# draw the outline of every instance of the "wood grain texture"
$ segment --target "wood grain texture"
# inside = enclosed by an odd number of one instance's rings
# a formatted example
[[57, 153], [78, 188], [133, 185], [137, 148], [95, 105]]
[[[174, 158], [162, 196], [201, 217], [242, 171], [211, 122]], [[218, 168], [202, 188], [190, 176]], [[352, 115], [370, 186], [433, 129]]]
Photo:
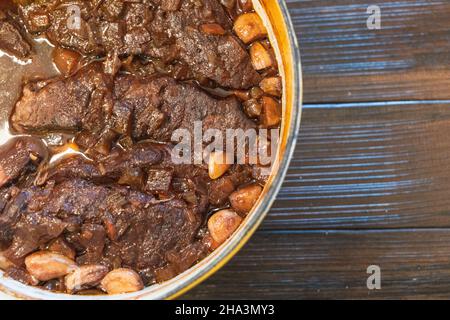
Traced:
[[333, 229], [446, 227], [450, 226], [450, 114], [450, 101], [406, 102], [317, 105], [305, 106], [302, 123], [296, 150], [283, 186], [272, 209], [263, 226], [264, 230], [307, 229]]
[[[446, 0], [419, 1], [415, 0], [392, 1], [386, 0], [373, 1], [368, 0], [287, 0], [300, 45], [304, 72], [305, 103], [327, 102], [444, 99], [449, 99], [450, 75], [450, 2]], [[381, 8], [381, 30], [368, 30], [367, 25], [367, 7], [376, 4]]]
[[[246, 246], [226, 267], [184, 296], [185, 299], [350, 299], [402, 298], [450, 298], [450, 230], [446, 229], [410, 230], [336, 231], [267, 232], [259, 231]], [[381, 290], [368, 290], [366, 286], [368, 265], [378, 265], [381, 269]]]
[[[300, 43], [304, 72], [305, 104], [297, 147], [284, 184], [270, 213], [256, 234], [231, 262], [205, 282], [182, 297], [188, 299], [305, 299], [309, 298], [348, 299], [382, 298], [387, 299], [450, 298], [450, 27], [450, 0], [401, 0], [397, 1], [341, 0], [287, 0]], [[372, 264], [380, 265], [382, 272], [382, 290], [370, 292], [366, 286], [366, 268]], [[367, 6], [379, 4], [382, 11], [382, 30], [371, 31], [366, 28]]]

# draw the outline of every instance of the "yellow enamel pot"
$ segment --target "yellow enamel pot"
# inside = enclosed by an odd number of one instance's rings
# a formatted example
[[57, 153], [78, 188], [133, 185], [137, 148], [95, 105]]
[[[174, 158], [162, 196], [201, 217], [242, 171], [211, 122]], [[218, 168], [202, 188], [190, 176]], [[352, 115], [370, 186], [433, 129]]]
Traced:
[[113, 296], [77, 296], [54, 293], [37, 288], [28, 286], [7, 278], [0, 273], [0, 289], [6, 297], [24, 299], [98, 299], [102, 300], [121, 299], [172, 299], [181, 295], [194, 287], [213, 274], [228, 262], [242, 247], [248, 240], [263, 220], [275, 199], [283, 181], [294, 150], [300, 123], [302, 104], [302, 84], [300, 54], [294, 29], [284, 0], [253, 0], [255, 9], [261, 16], [269, 32], [269, 36], [276, 53], [280, 70], [283, 80], [283, 118], [280, 136], [277, 158], [270, 177], [258, 202], [254, 208], [231, 238], [206, 258], [176, 277], [163, 283], [148, 287], [138, 292]]

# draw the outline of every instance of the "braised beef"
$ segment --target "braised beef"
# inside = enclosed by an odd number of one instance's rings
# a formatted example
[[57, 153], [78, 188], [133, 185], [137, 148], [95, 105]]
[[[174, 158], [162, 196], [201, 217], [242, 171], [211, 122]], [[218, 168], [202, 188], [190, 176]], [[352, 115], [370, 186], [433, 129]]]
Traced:
[[36, 139], [26, 138], [16, 138], [11, 140], [6, 144], [0, 147], [0, 187], [1, 187], [17, 178], [22, 174], [32, 171], [46, 155], [47, 152], [43, 143]]
[[236, 98], [217, 99], [210, 96], [193, 85], [185, 83], [178, 83], [170, 77], [161, 77], [139, 78], [131, 76], [121, 76], [116, 79], [115, 86], [115, 95], [117, 99], [114, 109], [127, 110], [116, 114], [132, 115], [131, 128], [123, 131], [130, 131], [133, 138], [138, 139], [149, 138], [160, 141], [170, 141], [175, 129], [186, 129], [193, 134], [195, 121], [203, 121], [203, 131], [212, 128], [221, 130], [225, 136], [226, 129], [242, 128], [244, 130], [255, 127], [254, 123], [248, 119], [242, 111]]
[[61, 182], [67, 179], [81, 178], [87, 180], [101, 180], [103, 177], [97, 164], [90, 160], [80, 155], [71, 155], [73, 156], [68, 156], [61, 159], [52, 165], [50, 166], [42, 167], [39, 172], [38, 179], [36, 179], [36, 183], [40, 185], [44, 184], [48, 180], [52, 181]]
[[[184, 61], [194, 72], [213, 80], [224, 87], [237, 88], [247, 88], [258, 83], [259, 75], [252, 66], [248, 53], [231, 33], [231, 23], [224, 10], [217, 0], [203, 1], [200, 6], [196, 3], [186, 0], [182, 2], [180, 10], [172, 12], [167, 12], [161, 7], [155, 12], [155, 17], [150, 26], [151, 33], [157, 35], [145, 52], [150, 55], [170, 62], [177, 59]], [[222, 35], [212, 35], [203, 33], [199, 30], [202, 24], [216, 23], [229, 32]]]
[[93, 147], [102, 154], [108, 154], [110, 145], [119, 135], [131, 135], [135, 140], [150, 139], [167, 142], [171, 141], [172, 134], [177, 129], [186, 129], [193, 134], [195, 121], [203, 121], [203, 131], [211, 128], [221, 130], [225, 137], [226, 129], [247, 129], [256, 127], [254, 123], [245, 116], [237, 99], [233, 97], [222, 99], [214, 98], [191, 84], [178, 82], [168, 77], [156, 77], [142, 78], [129, 75], [117, 76], [112, 87], [110, 77], [102, 72], [99, 64], [91, 64], [70, 77], [63, 79], [58, 78], [28, 84], [24, 87], [22, 98], [17, 102], [11, 117], [12, 127], [18, 132], [81, 131], [75, 141], [85, 149]]
[[[252, 66], [249, 55], [243, 46], [231, 33], [231, 21], [224, 9], [217, 0], [205, 0], [201, 2], [194, 2], [189, 0], [151, 1], [123, 1], [118, 0], [102, 1], [99, 6], [94, 2], [84, 1], [64, 0], [58, 2], [54, 1], [44, 4], [33, 4], [20, 7], [21, 15], [30, 32], [40, 33], [44, 32], [50, 41], [57, 45], [76, 50], [83, 54], [92, 55], [105, 55], [111, 52], [116, 52], [121, 55], [143, 55], [159, 59], [166, 65], [176, 64], [180, 61], [190, 69], [189, 75], [197, 79], [208, 78], [225, 87], [236, 88], [248, 88], [258, 84], [261, 78]], [[206, 34], [200, 31], [202, 24], [215, 23], [227, 31], [221, 35]], [[73, 17], [80, 12], [80, 20]]]
[[56, 78], [29, 83], [25, 85], [21, 98], [16, 104], [11, 116], [11, 124], [14, 130], [21, 133], [25, 132], [29, 133], [59, 131], [75, 132], [83, 128], [97, 132], [103, 122], [107, 120], [108, 114], [112, 109], [111, 84], [112, 79], [104, 74], [100, 64], [94, 63], [82, 69], [74, 75], [68, 78]]
[[[11, 246], [4, 253], [7, 258], [16, 263], [20, 264], [25, 256], [39, 248], [39, 247], [56, 238], [64, 231], [66, 224], [60, 219], [44, 212], [30, 212], [27, 207], [29, 203], [23, 203], [23, 205], [18, 212], [21, 215], [19, 221], [12, 226], [13, 233], [13, 237]], [[31, 197], [29, 200], [34, 201]]]
[[[120, 259], [121, 263], [137, 270], [155, 270], [168, 264], [167, 252], [180, 252], [195, 239], [202, 221], [201, 217], [190, 210], [184, 201], [179, 200], [157, 201], [150, 195], [120, 187], [105, 185], [100, 186], [83, 180], [73, 179], [55, 185], [49, 184], [42, 188], [32, 187], [24, 190], [9, 202], [8, 208], [2, 213], [0, 226], [8, 225], [13, 234], [11, 246], [5, 251], [5, 256], [19, 264], [23, 257], [45, 243], [57, 238], [62, 234], [68, 243], [72, 245], [79, 252], [76, 259], [79, 264], [101, 263], [113, 266], [115, 260]], [[79, 228], [67, 228], [72, 217], [79, 218]], [[107, 233], [112, 233], [111, 229], [115, 229], [114, 244], [106, 237]], [[114, 251], [114, 255], [104, 256], [103, 252]]]
[[8, 54], [16, 57], [22, 60], [28, 59], [30, 55], [32, 49], [30, 44], [27, 39], [23, 36], [23, 32], [19, 28], [6, 13], [0, 10], [0, 49]]

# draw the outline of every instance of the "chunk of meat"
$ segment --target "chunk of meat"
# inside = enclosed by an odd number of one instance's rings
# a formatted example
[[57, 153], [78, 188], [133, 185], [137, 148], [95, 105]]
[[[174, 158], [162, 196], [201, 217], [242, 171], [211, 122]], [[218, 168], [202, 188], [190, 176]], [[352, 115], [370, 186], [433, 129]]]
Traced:
[[28, 138], [15, 138], [10, 140], [7, 144], [0, 146], [0, 187], [1, 187], [22, 175], [33, 170], [42, 159], [46, 157], [47, 153], [46, 149], [42, 142], [36, 139]]
[[168, 151], [164, 150], [164, 146], [148, 141], [143, 141], [135, 144], [127, 150], [118, 147], [114, 148], [109, 155], [96, 161], [89, 159], [79, 154], [71, 155], [62, 158], [53, 163], [48, 166], [40, 168], [36, 182], [38, 185], [42, 185], [47, 181], [55, 181], [58, 183], [70, 179], [74, 179], [78, 178], [93, 181], [100, 183], [106, 183], [116, 181], [134, 169], [146, 170], [151, 166], [162, 162]]
[[16, 104], [11, 116], [11, 124], [13, 129], [21, 133], [61, 131], [78, 131], [83, 127], [97, 132], [99, 127], [107, 119], [112, 105], [110, 86], [110, 76], [103, 74], [100, 64], [94, 63], [82, 69], [71, 77], [63, 79], [59, 78], [29, 83], [24, 87], [22, 96]]
[[261, 79], [260, 75], [256, 72], [250, 61], [247, 51], [241, 45], [235, 37], [231, 35], [225, 35], [221, 36], [204, 34], [195, 28], [187, 28], [183, 37], [179, 38], [176, 43], [180, 49], [180, 57], [185, 63], [189, 63], [194, 72], [213, 80], [224, 87], [235, 88], [248, 88], [257, 84]]
[[151, 166], [161, 162], [163, 159], [164, 150], [153, 142], [148, 142], [144, 141], [136, 144], [133, 147], [126, 151], [119, 148], [113, 151], [110, 155], [99, 162], [99, 165], [103, 174], [109, 177], [118, 178], [127, 170], [131, 168], [147, 169]]
[[131, 132], [135, 139], [147, 138], [169, 142], [175, 129], [185, 129], [193, 135], [195, 121], [203, 121], [203, 129], [216, 129], [222, 131], [225, 137], [225, 130], [241, 128], [245, 130], [255, 128], [255, 124], [247, 118], [240, 108], [237, 98], [215, 99], [193, 85], [185, 83], [179, 83], [168, 77], [137, 78], [132, 76], [121, 76], [116, 79], [115, 90], [118, 100], [117, 104], [124, 109], [128, 109], [133, 116]]
[[102, 52], [101, 37], [100, 33], [101, 31], [100, 26], [97, 21], [93, 16], [95, 3], [91, 1], [72, 1], [59, 1], [62, 3], [52, 8], [45, 13], [49, 16], [49, 23], [47, 28], [45, 28], [46, 34], [50, 41], [66, 48], [75, 49], [84, 54], [97, 54]]
[[[188, 0], [152, 1], [123, 1], [115, 0], [103, 1], [100, 5], [86, 1], [63, 0], [59, 3], [22, 5], [20, 8], [21, 16], [30, 31], [40, 33], [45, 32], [49, 40], [55, 44], [88, 55], [105, 55], [115, 52], [121, 56], [134, 55], [142, 55], [160, 59], [163, 63], [174, 67], [180, 62], [189, 69], [188, 75], [197, 79], [210, 79], [224, 87], [237, 88], [248, 88], [258, 84], [262, 77], [253, 69], [248, 52], [231, 33], [231, 21], [224, 9], [217, 0], [207, 0], [196, 2]], [[224, 32], [209, 34], [200, 31], [202, 26], [214, 24]], [[74, 6], [79, 13], [79, 19], [74, 19], [70, 6]]]
[[[216, 82], [223, 87], [236, 88], [248, 88], [257, 84], [261, 77], [253, 68], [248, 54], [235, 37], [231, 35], [231, 22], [224, 9], [217, 0], [205, 0], [200, 7], [192, 1], [183, 0], [179, 10], [167, 12], [161, 7], [155, 12], [155, 18], [150, 25], [151, 34], [159, 35], [159, 40], [150, 42], [145, 53], [151, 56], [167, 60], [167, 52], [173, 52], [169, 56], [174, 60], [181, 60], [190, 67], [193, 72]], [[200, 31], [204, 24], [216, 24], [224, 29], [223, 34], [206, 34]]]
[[93, 162], [80, 155], [72, 155], [63, 158], [49, 166], [41, 168], [38, 173], [38, 179], [35, 180], [38, 185], [43, 185], [46, 181], [51, 180], [58, 182], [61, 182], [65, 180], [78, 178], [88, 180], [101, 180], [103, 177], [96, 163]]
[[[0, 247], [2, 250], [11, 245], [13, 238], [14, 234], [13, 227], [19, 220], [23, 211], [27, 208], [27, 203], [30, 199], [31, 195], [29, 191], [25, 190], [21, 191], [15, 189], [10, 192], [4, 195], [8, 200], [3, 209], [0, 215]], [[8, 258], [6, 253], [3, 254]]]
[[[6, 213], [10, 218], [10, 224], [13, 235], [11, 246], [4, 253], [5, 257], [21, 265], [22, 258], [42, 245], [60, 237], [64, 230], [64, 237], [77, 251], [77, 264], [105, 264], [113, 266], [119, 260], [121, 265], [130, 266], [139, 271], [146, 272], [153, 280], [153, 272], [169, 263], [167, 252], [181, 252], [189, 245], [195, 242], [202, 218], [189, 209], [185, 202], [177, 199], [160, 202], [155, 202], [153, 197], [140, 192], [130, 190], [126, 188], [104, 185], [99, 186], [89, 182], [75, 179], [54, 185], [50, 184], [43, 187], [34, 187], [23, 190], [23, 201], [11, 200], [10, 205], [15, 207], [18, 214], [3, 212], [2, 219]], [[107, 234], [112, 227], [117, 233], [114, 243], [110, 242]], [[68, 226], [71, 219], [78, 219], [78, 228]], [[105, 217], [109, 217], [109, 225], [105, 226]]]
[[14, 56], [19, 59], [24, 60], [28, 59], [32, 50], [31, 46], [14, 22], [8, 17], [6, 13], [0, 10], [0, 49], [10, 55]]
[[25, 256], [34, 251], [40, 246], [45, 244], [51, 240], [57, 238], [64, 230], [66, 226], [64, 222], [52, 215], [49, 215], [45, 213], [29, 212], [24, 207], [19, 220], [13, 227], [14, 234], [11, 246], [5, 251], [5, 256], [12, 261], [18, 264]]
[[44, 83], [38, 82], [26, 86], [22, 98], [17, 102], [11, 117], [11, 125], [16, 131], [30, 133], [52, 131], [71, 131], [82, 130], [75, 140], [84, 150], [94, 146], [102, 154], [108, 154], [111, 143], [120, 135], [131, 135], [135, 140], [150, 139], [166, 142], [170, 142], [175, 129], [185, 129], [193, 135], [195, 121], [203, 121], [203, 130], [216, 129], [221, 131], [225, 137], [226, 130], [240, 128], [244, 130], [255, 128], [255, 124], [245, 116], [240, 107], [239, 101], [234, 97], [223, 99], [216, 99], [191, 84], [178, 82], [168, 77], [156, 77], [142, 78], [129, 75], [116, 76], [114, 89], [110, 89], [109, 82], [110, 78], [99, 70], [98, 64], [91, 64], [67, 79], [53, 79]]

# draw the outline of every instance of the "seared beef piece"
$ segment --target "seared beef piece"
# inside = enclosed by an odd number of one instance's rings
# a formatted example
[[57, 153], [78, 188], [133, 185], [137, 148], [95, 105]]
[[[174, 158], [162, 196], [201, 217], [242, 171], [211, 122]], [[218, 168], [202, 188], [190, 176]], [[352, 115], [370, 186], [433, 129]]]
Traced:
[[[210, 181], [206, 168], [194, 165], [176, 165], [172, 163], [170, 146], [147, 141], [143, 141], [133, 145], [130, 149], [124, 150], [120, 148], [116, 148], [112, 151], [111, 155], [97, 161], [91, 161], [79, 155], [69, 156], [60, 160], [48, 168], [40, 170], [37, 184], [42, 185], [48, 181], [63, 182], [68, 179], [74, 179], [79, 178], [97, 183], [115, 183], [130, 186], [136, 189], [169, 197], [176, 197], [185, 201], [194, 212], [201, 214], [206, 212], [208, 205], [208, 190], [207, 185]], [[96, 193], [92, 190], [88, 191]]]
[[30, 172], [46, 155], [46, 149], [42, 142], [36, 139], [24, 137], [22, 138], [14, 138], [6, 144], [0, 147], [0, 187], [1, 187], [22, 175]]
[[225, 205], [228, 200], [228, 196], [240, 186], [253, 180], [251, 167], [246, 165], [233, 165], [224, 176], [216, 180], [210, 180], [206, 167], [187, 164], [173, 164], [171, 156], [171, 146], [156, 143], [149, 141], [143, 141], [126, 150], [117, 147], [112, 151], [111, 155], [95, 162], [90, 161], [80, 156], [71, 156], [61, 160], [55, 165], [50, 168], [46, 174], [42, 174], [46, 179], [40, 180], [40, 184], [50, 180], [60, 182], [66, 179], [80, 178], [98, 183], [110, 183], [114, 182], [168, 198], [174, 197], [184, 200], [193, 211], [200, 214], [205, 214], [209, 205], [216, 207]]
[[11, 117], [11, 125], [17, 132], [74, 131], [82, 129], [74, 141], [85, 150], [91, 148], [101, 154], [109, 154], [111, 144], [119, 135], [132, 136], [135, 140], [150, 139], [166, 142], [170, 141], [175, 129], [187, 129], [193, 139], [194, 121], [203, 121], [203, 130], [219, 129], [225, 137], [226, 129], [235, 129], [240, 128], [244, 130], [257, 127], [254, 123], [244, 115], [236, 98], [216, 99], [191, 84], [179, 83], [168, 77], [158, 77], [140, 78], [129, 75], [119, 75], [114, 82], [114, 94], [111, 93], [110, 77], [102, 73], [98, 64], [94, 63], [82, 69], [74, 75], [65, 79], [55, 79], [29, 84], [25, 87], [22, 98], [17, 102]]
[[[34, 211], [41, 211], [56, 215], [63, 220], [69, 219], [74, 215], [78, 216], [82, 220], [88, 220], [93, 223], [101, 223], [100, 214], [99, 210], [102, 208], [109, 192], [108, 188], [82, 180], [75, 179], [73, 180], [66, 180], [61, 183], [55, 185], [46, 195], [46, 197], [41, 197], [37, 199], [32, 199], [31, 202]], [[48, 185], [42, 190], [48, 190]]]
[[[150, 26], [153, 41], [147, 47], [145, 54], [162, 59], [168, 63], [178, 59], [182, 61], [190, 67], [194, 73], [213, 80], [223, 87], [237, 88], [248, 88], [259, 83], [261, 77], [254, 69], [247, 51], [231, 33], [231, 23], [224, 10], [217, 0], [205, 0], [201, 6], [191, 1], [183, 0], [179, 11], [168, 12], [161, 7], [156, 11], [155, 16]], [[209, 35], [199, 31], [200, 25], [209, 23], [217, 23], [229, 32], [223, 35]]]
[[94, 63], [82, 69], [71, 77], [63, 79], [58, 77], [50, 80], [29, 83], [24, 87], [22, 96], [15, 106], [11, 116], [11, 124], [14, 130], [27, 133], [57, 131], [77, 131], [83, 128], [96, 133], [107, 120], [112, 107], [110, 84], [111, 78], [102, 72], [101, 65]]
[[23, 259], [29, 254], [36, 250], [41, 246], [58, 237], [63, 232], [66, 227], [66, 223], [54, 216], [41, 212], [28, 212], [25, 207], [21, 214], [20, 220], [12, 227], [14, 233], [12, 243], [11, 245], [4, 253], [6, 257], [18, 265], [20, 265]]
[[[123, 266], [127, 266], [139, 271], [147, 272], [149, 281], [154, 278], [151, 274], [157, 269], [172, 261], [168, 253], [181, 254], [186, 247], [195, 242], [202, 218], [189, 209], [185, 202], [177, 199], [158, 202], [150, 195], [126, 188], [106, 185], [98, 185], [82, 180], [75, 179], [56, 184], [48, 184], [43, 187], [33, 187], [25, 189], [10, 201], [0, 217], [7, 219], [12, 236], [12, 245], [5, 251], [5, 256], [20, 265], [24, 256], [63, 234], [65, 238], [77, 251], [77, 262], [81, 264], [101, 263], [113, 266], [119, 262]], [[186, 263], [186, 269], [195, 261]]]
[[133, 114], [131, 133], [134, 139], [140, 139], [147, 138], [169, 142], [175, 129], [187, 129], [193, 139], [194, 121], [203, 121], [203, 130], [211, 129], [219, 129], [225, 137], [226, 129], [234, 129], [241, 128], [245, 130], [256, 127], [254, 123], [244, 115], [236, 98], [217, 99], [213, 98], [193, 85], [184, 83], [178, 83], [170, 77], [160, 77], [140, 78], [127, 75], [117, 77], [115, 84], [115, 94], [117, 100], [114, 109], [129, 110], [129, 113], [123, 112], [121, 114]]
[[39, 185], [43, 185], [46, 181], [62, 182], [68, 179], [73, 179], [78, 178], [93, 181], [99, 183], [110, 183], [119, 180], [119, 184], [132, 185], [127, 183], [121, 183], [120, 180], [134, 170], [142, 170], [143, 173], [150, 167], [163, 161], [163, 159], [168, 157], [168, 152], [163, 145], [160, 145], [153, 142], [143, 141], [133, 145], [130, 149], [125, 150], [119, 147], [114, 148], [108, 156], [98, 159], [94, 161], [78, 154], [70, 155], [58, 160], [46, 167], [42, 167], [35, 182]]
[[[149, 32], [141, 23], [149, 23], [142, 18], [151, 11], [148, 3], [144, 7], [135, 7], [130, 14], [137, 16], [133, 19], [126, 11], [132, 11], [129, 7], [135, 6], [140, 3], [126, 3], [127, 1], [114, 0], [96, 1], [68, 0], [52, 0], [47, 3], [35, 3], [19, 6], [19, 11], [22, 19], [31, 33], [44, 33], [51, 42], [64, 47], [76, 50], [85, 55], [103, 55], [108, 52], [116, 50], [121, 54], [136, 54], [141, 53], [143, 45], [151, 39]], [[80, 14], [79, 19], [73, 18]]]
[[[62, 0], [58, 6], [52, 1], [48, 4], [33, 4], [20, 7], [21, 16], [31, 32], [45, 32], [49, 40], [58, 45], [75, 50], [88, 55], [105, 55], [114, 51], [122, 56], [131, 55], [143, 55], [159, 59], [164, 65], [171, 64], [176, 70], [179, 66], [186, 67], [190, 71], [183, 71], [186, 75], [200, 79], [208, 78], [225, 87], [236, 88], [248, 88], [259, 83], [261, 76], [253, 69], [248, 52], [231, 33], [231, 21], [218, 0], [205, 0], [201, 2], [194, 2], [189, 0], [151, 1], [125, 1], [115, 0], [103, 1], [99, 6], [96, 2], [67, 0]], [[200, 26], [206, 23], [218, 23], [228, 32], [223, 35], [209, 35], [199, 31]], [[75, 5], [80, 9], [81, 17], [79, 25], [74, 22], [73, 13], [67, 9], [69, 5]]]
[[36, 212], [36, 202], [43, 198], [45, 199], [52, 190], [52, 184], [49, 185], [47, 190], [42, 190], [36, 187], [29, 187], [22, 190], [13, 192], [10, 196], [10, 200], [0, 214], [0, 243], [6, 243], [10, 244], [8, 249], [4, 253], [5, 256], [19, 266], [24, 257], [49, 241], [59, 236], [67, 225], [58, 218], [46, 212]]
[[102, 181], [104, 177], [103, 176], [98, 168], [98, 165], [94, 162], [89, 160], [82, 156], [77, 154], [68, 156], [61, 159], [49, 166], [42, 168], [39, 172], [36, 181], [36, 185], [43, 185], [47, 181], [52, 180], [58, 183], [68, 179], [73, 179], [78, 178], [88, 180]]
[[126, 150], [118, 148], [113, 151], [110, 155], [99, 162], [99, 166], [102, 174], [109, 177], [118, 178], [128, 169], [132, 168], [147, 169], [152, 165], [159, 163], [163, 160], [163, 146], [159, 147], [156, 143], [145, 141], [133, 145], [132, 149]]
[[186, 28], [183, 37], [177, 39], [177, 44], [180, 49], [180, 57], [185, 63], [189, 63], [194, 72], [213, 80], [222, 86], [237, 89], [244, 88], [244, 89], [257, 85], [262, 78], [260, 76], [253, 67], [247, 52], [235, 37], [231, 35], [218, 36], [214, 35], [207, 35], [194, 28]]
[[[156, 270], [154, 273], [156, 278], [156, 282], [162, 282], [170, 279], [187, 269], [197, 261], [205, 257], [208, 250], [207, 246], [203, 241], [198, 241], [189, 245], [181, 251], [177, 252], [172, 251], [167, 253], [166, 256], [168, 257], [169, 263], [165, 266]], [[147, 273], [145, 271], [140, 273], [142, 278], [146, 279]]]
[[0, 49], [8, 54], [16, 57], [23, 60], [28, 58], [32, 50], [31, 46], [19, 30], [15, 23], [8, 17], [6, 13], [0, 10]]
[[0, 247], [3, 251], [3, 249], [11, 244], [13, 237], [13, 232], [12, 228], [17, 222], [20, 218], [22, 211], [25, 210], [28, 201], [31, 195], [28, 191], [20, 191], [14, 188], [9, 190], [6, 192], [2, 191], [3, 195], [7, 200], [6, 204], [2, 210], [0, 216]]
[[87, 223], [82, 225], [80, 232], [71, 238], [72, 242], [76, 241], [79, 247], [80, 245], [84, 249], [82, 254], [76, 258], [76, 262], [82, 265], [88, 264], [92, 264], [97, 263], [102, 260], [103, 252], [105, 246], [106, 238], [106, 233], [105, 228], [101, 225], [95, 224], [91, 224]]
[[[148, 273], [149, 269], [153, 271], [158, 268], [165, 266], [169, 259], [168, 254], [172, 251], [177, 253], [182, 251], [190, 244], [194, 242], [201, 222], [200, 218], [187, 208], [185, 202], [178, 200], [171, 200], [154, 205], [145, 210], [141, 203], [138, 209], [134, 216], [134, 221], [126, 232], [117, 242], [120, 247], [121, 257], [123, 265], [134, 266], [138, 272], [142, 270]], [[190, 267], [196, 261], [193, 261], [180, 272]]]
[[[64, 47], [76, 49], [82, 53], [90, 53], [94, 54], [101, 53], [102, 49], [100, 35], [100, 26], [95, 23], [96, 21], [92, 19], [95, 5], [94, 1], [67, 1], [52, 0], [48, 3], [38, 2], [33, 4], [19, 7], [22, 17], [30, 32], [35, 33], [45, 32], [49, 40]], [[81, 14], [81, 19], [77, 19], [78, 14]]]

